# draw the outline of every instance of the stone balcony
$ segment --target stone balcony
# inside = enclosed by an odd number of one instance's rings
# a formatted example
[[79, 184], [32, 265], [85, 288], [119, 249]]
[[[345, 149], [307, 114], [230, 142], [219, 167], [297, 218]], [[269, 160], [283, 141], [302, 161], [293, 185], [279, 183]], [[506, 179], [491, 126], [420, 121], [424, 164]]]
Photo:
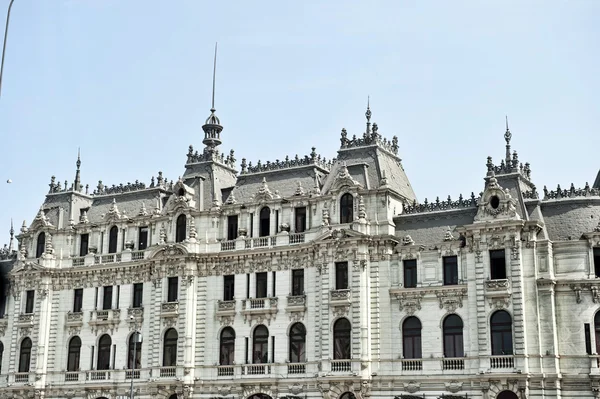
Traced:
[[258, 320], [261, 322], [265, 320], [268, 322], [274, 317], [278, 311], [278, 297], [267, 297], [265, 298], [249, 298], [242, 301], [242, 313], [247, 321], [254, 319]]
[[287, 302], [286, 311], [291, 312], [301, 312], [306, 310], [306, 295], [296, 295], [294, 296], [288, 296], [287, 298]]
[[90, 253], [85, 256], [73, 257], [61, 260], [65, 268], [66, 267], [80, 267], [97, 265], [102, 264], [110, 264], [114, 263], [138, 261], [146, 259], [149, 254], [149, 250], [145, 250], [131, 251], [127, 250], [120, 253], [106, 254], [96, 254]]
[[316, 231], [312, 233], [290, 233], [284, 232], [277, 235], [262, 237], [245, 238], [243, 237], [233, 240], [224, 240], [219, 242], [220, 247], [220, 251], [229, 251], [259, 248], [270, 248], [280, 246], [285, 246], [299, 244], [306, 242], [309, 237], [315, 237], [318, 235]]
[[99, 310], [97, 309], [90, 312], [90, 319], [89, 324], [91, 328], [93, 333], [102, 332], [112, 332], [117, 329], [120, 322], [121, 313], [121, 309], [107, 309]]
[[24, 328], [29, 328], [33, 326], [34, 322], [34, 314], [32, 313], [21, 313], [15, 321], [15, 327]]
[[66, 313], [66, 317], [65, 324], [68, 327], [81, 327], [83, 324], [83, 312], [72, 312], [70, 311]]
[[319, 371], [319, 366], [318, 362], [305, 362], [303, 363], [287, 363], [283, 364], [277, 363], [253, 364], [229, 365], [220, 365], [213, 369], [206, 375], [202, 378], [213, 380], [215, 379], [224, 380], [265, 378], [263, 377], [288, 376], [296, 378], [314, 378], [314, 375]]
[[512, 292], [511, 291], [510, 284], [508, 279], [496, 279], [492, 280], [487, 280], [484, 282], [485, 290], [485, 297], [489, 302], [490, 306], [508, 306]]
[[179, 302], [177, 301], [175, 302], [163, 302], [161, 305], [161, 309], [160, 314], [162, 318], [178, 317], [179, 313]]
[[338, 290], [331, 290], [329, 295], [330, 305], [333, 306], [349, 305], [351, 301], [351, 293], [350, 289], [340, 289]]

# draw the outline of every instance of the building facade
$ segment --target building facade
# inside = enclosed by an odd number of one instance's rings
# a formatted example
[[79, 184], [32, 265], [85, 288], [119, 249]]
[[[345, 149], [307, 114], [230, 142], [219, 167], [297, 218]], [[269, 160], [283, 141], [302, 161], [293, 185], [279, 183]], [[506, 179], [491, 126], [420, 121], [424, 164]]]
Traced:
[[510, 147], [511, 134], [507, 125], [505, 155], [498, 166], [489, 157], [481, 175], [485, 181], [482, 193], [419, 203], [398, 157], [399, 141], [381, 136], [368, 108], [366, 131], [357, 138], [342, 130], [337, 158], [328, 161], [316, 153], [252, 165], [242, 158], [239, 171], [233, 151], [226, 155], [220, 151], [222, 126], [213, 109], [204, 126], [203, 151], [188, 150], [185, 171], [174, 183], [160, 173], [148, 185], [138, 182], [108, 187], [99, 182], [94, 191], [81, 183], [79, 158], [74, 181], [63, 185], [52, 177], [48, 194], [32, 224], [23, 223], [18, 236], [18, 250], [3, 249], [2, 258], [7, 274], [0, 320], [0, 398], [34, 398], [113, 399], [124, 398], [165, 399], [186, 398], [259, 399], [300, 398], [351, 399], [482, 398], [486, 399], [543, 398], [600, 398], [600, 221], [600, 178], [590, 187], [538, 191], [532, 182], [530, 164], [522, 164]]

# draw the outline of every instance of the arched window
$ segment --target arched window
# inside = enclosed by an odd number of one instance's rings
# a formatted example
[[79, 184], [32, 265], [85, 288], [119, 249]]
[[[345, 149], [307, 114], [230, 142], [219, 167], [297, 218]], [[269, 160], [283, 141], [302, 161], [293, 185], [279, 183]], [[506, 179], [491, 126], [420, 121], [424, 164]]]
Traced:
[[70, 339], [68, 348], [67, 371], [78, 371], [80, 366], [81, 339], [77, 336]]
[[292, 363], [302, 363], [306, 361], [306, 353], [305, 349], [306, 345], [306, 331], [305, 326], [301, 323], [296, 323], [290, 328], [289, 343], [289, 361]]
[[163, 353], [163, 367], [169, 367], [176, 366], [177, 356], [177, 350], [178, 332], [173, 328], [171, 328], [166, 331], [164, 336]]
[[263, 237], [271, 235], [270, 234], [270, 214], [271, 212], [269, 207], [264, 207], [260, 210], [259, 219], [259, 237]]
[[268, 345], [269, 331], [264, 325], [260, 325], [255, 328], [253, 338], [253, 363], [268, 363]]
[[46, 237], [44, 232], [42, 232], [38, 235], [36, 245], [36, 258], [38, 258], [42, 256], [42, 255], [45, 251], [45, 245]]
[[4, 346], [2, 342], [0, 342], [0, 375], [2, 372], [2, 364], [3, 356]]
[[111, 337], [107, 334], [105, 334], [99, 339], [98, 344], [97, 369], [98, 370], [106, 370], [110, 369], [110, 362], [111, 346], [112, 342]]
[[444, 351], [444, 357], [464, 357], [463, 332], [463, 324], [462, 320], [458, 315], [452, 314], [445, 318], [443, 325]]
[[503, 391], [498, 394], [497, 399], [518, 399], [518, 397], [514, 392], [510, 391]]
[[219, 354], [220, 361], [220, 365], [233, 365], [234, 361], [235, 343], [235, 337], [236, 339], [235, 331], [231, 327], [227, 327], [221, 332], [220, 339], [220, 356]]
[[117, 226], [112, 226], [109, 232], [109, 242], [108, 253], [116, 253], [117, 251], [118, 237], [118, 230]]
[[341, 197], [340, 202], [340, 223], [351, 223], [353, 220], [353, 197], [350, 193], [346, 193]]
[[340, 399], [356, 399], [356, 396], [351, 392], [346, 392], [340, 396]]
[[496, 312], [492, 315], [490, 320], [491, 334], [491, 339], [492, 355], [513, 355], [512, 328], [512, 319], [509, 313], [501, 310]]
[[25, 338], [21, 343], [19, 359], [19, 363], [18, 372], [21, 373], [30, 372], [30, 362], [31, 358], [32, 342], [30, 338]]
[[333, 329], [334, 347], [334, 359], [351, 359], [351, 325], [349, 321], [345, 318], [341, 318], [335, 322]]
[[422, 358], [421, 335], [422, 326], [420, 321], [417, 317], [411, 316], [405, 320], [402, 327], [403, 345], [403, 357], [406, 359], [418, 359]]
[[600, 312], [597, 312], [594, 319], [595, 332], [596, 352], [596, 353], [600, 353]]
[[130, 335], [128, 346], [128, 360], [127, 364], [129, 369], [141, 369], [141, 359], [142, 341], [141, 336], [139, 332], [135, 332]]
[[178, 399], [178, 398], [177, 394], [171, 394], [173, 395], [169, 396], [169, 399]]
[[186, 215], [182, 214], [180, 215], [179, 215], [176, 221], [176, 240], [175, 240], [177, 243], [182, 242], [186, 239], [186, 225], [187, 219]]

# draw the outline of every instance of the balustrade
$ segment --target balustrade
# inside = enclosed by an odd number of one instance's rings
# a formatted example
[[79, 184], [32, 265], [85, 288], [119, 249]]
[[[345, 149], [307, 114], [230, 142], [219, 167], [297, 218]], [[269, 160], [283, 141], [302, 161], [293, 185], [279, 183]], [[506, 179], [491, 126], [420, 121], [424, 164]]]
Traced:
[[14, 379], [15, 383], [28, 383], [29, 381], [29, 377], [30, 373], [28, 372], [25, 372], [21, 373], [15, 373], [14, 375]]
[[352, 364], [351, 360], [331, 360], [331, 372], [351, 372], [352, 368]]
[[289, 244], [305, 243], [305, 233], [292, 233], [288, 235], [289, 239]]
[[289, 363], [287, 368], [288, 370], [288, 374], [305, 374], [306, 372], [306, 364], [304, 363]]
[[508, 356], [491, 356], [490, 359], [490, 368], [493, 369], [513, 369], [514, 367], [514, 356], [510, 355]]
[[464, 370], [464, 366], [465, 366], [463, 358], [446, 358], [442, 359], [442, 369], [445, 370]]
[[96, 381], [109, 380], [111, 377], [111, 371], [109, 370], [94, 370], [92, 371], [88, 371], [87, 374], [87, 378], [85, 378], [89, 381]]
[[223, 366], [218, 366], [217, 369], [217, 376], [222, 377], [233, 377], [234, 375], [234, 366], [230, 365], [225, 365]]
[[236, 246], [235, 245], [236, 241], [234, 240], [230, 240], [226, 241], [222, 241], [221, 244], [221, 251], [228, 251], [235, 250]]
[[402, 370], [405, 371], [421, 371], [423, 368], [423, 363], [421, 359], [402, 359]]
[[85, 265], [85, 258], [83, 257], [79, 257], [75, 258], [72, 258], [72, 266], [75, 267], [80, 267]]
[[170, 366], [172, 367], [161, 367], [159, 372], [159, 376], [162, 378], [171, 378], [176, 377], [176, 369], [178, 369], [174, 366]]
[[271, 373], [271, 367], [270, 365], [262, 364], [255, 364], [251, 365], [244, 365], [242, 370], [243, 374], [248, 375], [266, 375]]

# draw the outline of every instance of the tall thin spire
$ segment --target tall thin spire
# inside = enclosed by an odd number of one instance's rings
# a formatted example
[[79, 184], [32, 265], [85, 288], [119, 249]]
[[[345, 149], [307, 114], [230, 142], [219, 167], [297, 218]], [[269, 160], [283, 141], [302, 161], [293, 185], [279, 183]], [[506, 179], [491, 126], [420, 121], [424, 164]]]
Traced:
[[205, 136], [202, 143], [206, 145], [208, 152], [215, 153], [217, 145], [221, 145], [220, 134], [223, 129], [218, 118], [215, 114], [215, 102], [216, 80], [216, 71], [217, 49], [217, 43], [215, 43], [215, 50], [213, 68], [213, 79], [211, 109], [210, 108], [211, 113], [202, 127], [205, 134]]
[[370, 105], [370, 96], [368, 96], [367, 111], [366, 109], [365, 115], [367, 122], [366, 134], [370, 134], [371, 130], [371, 123], [370, 123], [372, 112], [371, 114]]
[[511, 150], [510, 143], [512, 135], [509, 129], [508, 119], [506, 115], [505, 117], [506, 121], [506, 130], [504, 136], [506, 143], [506, 150], [505, 161], [507, 165], [509, 165], [511, 161]]
[[214, 62], [213, 69], [213, 77], [212, 96], [212, 100], [211, 111], [214, 112], [215, 110], [215, 94], [216, 76], [216, 72], [217, 52], [217, 47], [218, 43], [216, 41], [215, 46]]
[[81, 162], [80, 155], [80, 149], [78, 146], [78, 154], [76, 164], [76, 173], [73, 188], [74, 191], [79, 191], [81, 190], [80, 171]]
[[9, 253], [9, 254], [12, 253], [13, 248], [14, 234], [13, 220], [11, 217], [11, 226], [9, 231], [10, 235], [9, 248], [8, 247]]

